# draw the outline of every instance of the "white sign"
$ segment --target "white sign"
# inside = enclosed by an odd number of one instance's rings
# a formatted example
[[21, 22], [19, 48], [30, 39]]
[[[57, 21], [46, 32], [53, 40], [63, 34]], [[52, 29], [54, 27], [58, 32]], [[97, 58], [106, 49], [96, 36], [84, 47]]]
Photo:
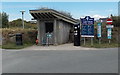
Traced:
[[108, 28], [108, 39], [111, 39], [111, 28]]
[[102, 23], [98, 23], [97, 26], [97, 35], [99, 39], [101, 36], [101, 27]]
[[106, 28], [113, 28], [115, 26], [111, 25], [106, 25]]

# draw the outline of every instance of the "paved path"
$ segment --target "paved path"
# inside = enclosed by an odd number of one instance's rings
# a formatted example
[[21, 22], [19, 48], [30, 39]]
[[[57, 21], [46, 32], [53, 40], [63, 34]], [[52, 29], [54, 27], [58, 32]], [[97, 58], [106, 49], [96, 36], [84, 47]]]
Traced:
[[33, 46], [22, 49], [23, 50], [98, 50], [95, 48], [88, 48], [77, 46], [73, 46], [72, 42], [71, 44], [66, 44], [55, 46], [50, 45], [52, 46], [41, 46], [33, 45]]
[[[5, 50], [1, 51], [3, 52], [2, 56], [3, 55], [2, 63], [3, 67], [3, 73], [117, 73], [118, 71], [118, 49], [116, 48], [107, 48], [105, 49], [87, 50], [53, 50]], [[67, 47], [70, 48], [72, 47]]]

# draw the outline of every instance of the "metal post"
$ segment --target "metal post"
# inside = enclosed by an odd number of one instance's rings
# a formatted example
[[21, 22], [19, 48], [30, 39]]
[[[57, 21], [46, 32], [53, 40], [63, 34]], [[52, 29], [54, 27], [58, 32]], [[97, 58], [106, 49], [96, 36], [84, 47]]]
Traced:
[[50, 36], [49, 35], [50, 35], [48, 31], [48, 45], [49, 47], [49, 40]]
[[49, 36], [48, 38], [48, 47], [49, 45]]
[[47, 38], [46, 44], [48, 47], [48, 36]]
[[22, 18], [23, 30], [24, 28], [24, 12], [22, 12]]
[[22, 12], [22, 20], [23, 30], [24, 28], [24, 12], [26, 11], [19, 11]]

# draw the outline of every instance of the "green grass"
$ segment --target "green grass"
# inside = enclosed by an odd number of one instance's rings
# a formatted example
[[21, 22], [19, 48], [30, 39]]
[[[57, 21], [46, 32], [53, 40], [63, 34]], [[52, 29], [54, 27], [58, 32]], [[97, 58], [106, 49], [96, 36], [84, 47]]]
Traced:
[[3, 47], [1, 48], [6, 49], [20, 49], [31, 46], [34, 44], [29, 44], [17, 45], [13, 43], [9, 43], [1, 46]]
[[0, 48], [2, 48], [2, 45], [0, 45]]
[[80, 45], [83, 47], [96, 48], [113, 48], [118, 47], [118, 43], [109, 43], [111, 44], [107, 43], [100, 43], [102, 44], [97, 43], [93, 43], [93, 45], [90, 45], [92, 44], [87, 42], [85, 45], [83, 44]]
[[[82, 47], [95, 48], [111, 48], [120, 47], [120, 42], [119, 44], [117, 43], [110, 43], [112, 44], [106, 43], [101, 43], [101, 44], [94, 42], [92, 46], [90, 42], [86, 42], [85, 46], [82, 42], [81, 45]], [[24, 43], [24, 44], [19, 46], [14, 43], [9, 43], [5, 45], [3, 45], [1, 46], [0, 44], [0, 48], [7, 49], [20, 49], [34, 45], [31, 43]]]

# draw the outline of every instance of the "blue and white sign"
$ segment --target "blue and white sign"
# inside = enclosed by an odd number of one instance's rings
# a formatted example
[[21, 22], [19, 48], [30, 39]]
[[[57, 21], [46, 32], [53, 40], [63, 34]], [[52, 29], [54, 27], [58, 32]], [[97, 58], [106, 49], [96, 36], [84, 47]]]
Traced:
[[53, 37], [52, 36], [52, 34], [48, 33], [47, 36], [49, 38]]
[[91, 16], [86, 16], [85, 18], [81, 18], [81, 24], [84, 25], [93, 25], [94, 23], [94, 18], [89, 17]]
[[86, 16], [85, 18], [81, 18], [81, 22], [82, 26], [81, 29], [82, 27], [81, 32], [81, 37], [94, 37], [94, 18], [89, 17], [91, 16]]
[[97, 26], [97, 37], [100, 38], [101, 36], [101, 27], [102, 23], [98, 23]]
[[108, 30], [108, 39], [111, 39], [111, 28], [106, 29]]
[[111, 25], [106, 25], [106, 28], [113, 28], [115, 26]]

